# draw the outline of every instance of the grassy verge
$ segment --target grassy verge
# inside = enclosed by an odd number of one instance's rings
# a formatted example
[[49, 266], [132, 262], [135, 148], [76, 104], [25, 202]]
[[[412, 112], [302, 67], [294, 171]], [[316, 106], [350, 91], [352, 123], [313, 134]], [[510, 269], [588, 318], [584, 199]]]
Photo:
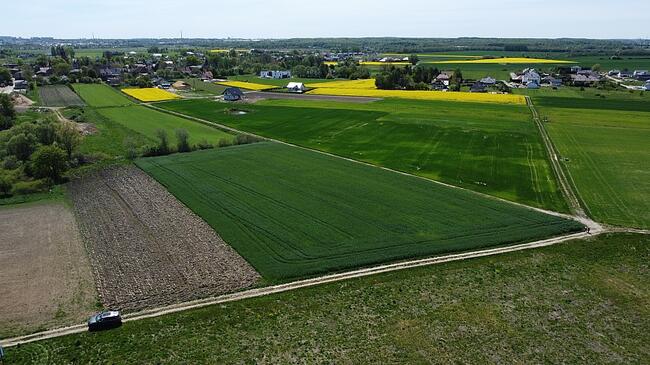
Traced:
[[150, 363], [165, 364], [186, 363], [466, 363], [643, 363], [650, 355], [650, 296], [650, 276], [647, 269], [650, 241], [647, 236], [618, 234], [600, 237], [589, 241], [576, 241], [540, 249], [384, 274], [205, 308], [126, 324], [122, 328], [108, 332], [73, 335], [8, 349], [6, 363]]

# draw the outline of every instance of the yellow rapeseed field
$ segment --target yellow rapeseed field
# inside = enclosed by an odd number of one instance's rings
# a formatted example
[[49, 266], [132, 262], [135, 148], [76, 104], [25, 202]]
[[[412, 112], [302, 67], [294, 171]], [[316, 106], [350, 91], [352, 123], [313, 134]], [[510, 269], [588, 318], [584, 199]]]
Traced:
[[122, 89], [121, 91], [128, 95], [137, 99], [144, 102], [150, 102], [170, 100], [180, 98], [180, 96], [164, 90], [156, 88], [133, 88], [129, 89]]
[[335, 61], [325, 61], [322, 63], [328, 66], [334, 65], [335, 66], [339, 63]]
[[326, 82], [305, 84], [309, 88], [322, 88], [353, 89], [375, 89], [375, 79], [362, 79], [358, 80], [349, 80]]
[[433, 61], [431, 61], [425, 63], [438, 64], [464, 64], [462, 63], [471, 64], [556, 64], [575, 63], [574, 61], [562, 60], [543, 59], [535, 58], [514, 58], [507, 57], [503, 58], [488, 58], [484, 59], [462, 60]]
[[[455, 54], [457, 55], [443, 54], [417, 54], [418, 57], [430, 57], [435, 58], [433, 57], [444, 58], [480, 58], [484, 56], [468, 55], [463, 55]], [[385, 52], [384, 56], [396, 56], [407, 57], [411, 55], [407, 54], [387, 53], [386, 53]]]
[[374, 66], [391, 65], [400, 66], [410, 65], [411, 63], [406, 61], [394, 62], [388, 62], [368, 61], [363, 61], [359, 62], [360, 65], [369, 66]]
[[277, 86], [261, 84], [242, 81], [223, 81], [225, 82], [220, 82], [216, 83], [224, 86], [241, 88], [251, 90], [261, 91], [262, 90], [267, 90], [277, 88]]
[[308, 92], [309, 94], [320, 95], [353, 96], [383, 98], [397, 98], [421, 100], [455, 101], [462, 102], [477, 102], [507, 104], [526, 104], [525, 97], [521, 95], [505, 94], [494, 94], [480, 93], [458, 92], [422, 91], [392, 90], [363, 89], [328, 88], [318, 88]]

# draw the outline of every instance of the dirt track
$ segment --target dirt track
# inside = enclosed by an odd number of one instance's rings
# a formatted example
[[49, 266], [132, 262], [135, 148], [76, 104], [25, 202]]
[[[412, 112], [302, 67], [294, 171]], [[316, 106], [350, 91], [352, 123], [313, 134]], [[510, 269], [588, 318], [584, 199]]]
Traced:
[[[494, 255], [548, 246], [575, 239], [581, 239], [591, 237], [606, 232], [597, 224], [591, 234], [585, 233], [579, 233], [528, 243], [512, 246], [494, 248], [457, 254], [453, 254], [409, 261], [383, 265], [336, 274], [329, 275], [278, 285], [252, 289], [244, 291], [152, 309], [130, 314], [124, 317], [124, 321], [135, 321], [208, 306], [212, 305], [268, 295], [312, 286], [405, 269]], [[0, 342], [3, 346], [8, 347], [20, 344], [38, 341], [88, 331], [84, 324], [77, 325], [15, 338], [7, 339]]]
[[7, 208], [0, 208], [0, 336], [23, 333], [40, 329], [83, 320], [95, 310], [96, 293], [89, 262], [72, 213], [63, 203], [46, 203]]
[[212, 228], [178, 201], [163, 187], [136, 167], [117, 167], [93, 174], [71, 183], [69, 190], [92, 263], [98, 289], [104, 305], [109, 308], [131, 311], [171, 304], [230, 292], [248, 287], [257, 281], [259, 276], [252, 267], [217, 235]]

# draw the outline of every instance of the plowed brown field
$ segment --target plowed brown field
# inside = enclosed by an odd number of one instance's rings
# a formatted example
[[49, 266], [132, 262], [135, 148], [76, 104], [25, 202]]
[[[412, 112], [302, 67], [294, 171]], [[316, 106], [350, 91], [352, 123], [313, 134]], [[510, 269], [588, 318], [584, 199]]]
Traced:
[[82, 321], [95, 310], [96, 296], [90, 265], [72, 213], [63, 203], [52, 202], [0, 209], [0, 338], [11, 336]]
[[174, 197], [162, 186], [135, 167], [120, 167], [102, 171], [72, 182], [69, 189], [91, 259], [100, 295], [105, 306], [128, 311], [174, 303], [229, 292], [248, 287], [256, 282], [259, 276], [253, 268], [215, 233], [209, 226]]

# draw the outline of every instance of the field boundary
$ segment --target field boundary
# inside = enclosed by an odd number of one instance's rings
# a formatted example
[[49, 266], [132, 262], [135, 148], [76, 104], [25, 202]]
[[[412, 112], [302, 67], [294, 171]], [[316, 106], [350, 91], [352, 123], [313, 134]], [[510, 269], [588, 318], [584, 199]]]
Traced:
[[[446, 255], [387, 264], [340, 273], [326, 275], [309, 279], [305, 279], [283, 284], [251, 289], [239, 292], [201, 299], [142, 311], [125, 315], [122, 321], [129, 322], [205, 307], [212, 305], [231, 302], [285, 292], [298, 289], [378, 274], [414, 268], [495, 255], [549, 246], [575, 239], [581, 239], [596, 236], [609, 231], [597, 225], [590, 233], [582, 232], [521, 244]], [[0, 344], [4, 347], [11, 347], [19, 345], [78, 333], [87, 332], [87, 324], [78, 324], [28, 335], [0, 340]]]
[[533, 120], [539, 131], [551, 164], [554, 174], [567, 203], [572, 212], [578, 216], [585, 219], [589, 219], [582, 205], [575, 188], [571, 183], [567, 175], [573, 180], [570, 174], [565, 172], [558, 159], [558, 154], [559, 154], [543, 124], [530, 96], [525, 96], [527, 105], [531, 112]]

